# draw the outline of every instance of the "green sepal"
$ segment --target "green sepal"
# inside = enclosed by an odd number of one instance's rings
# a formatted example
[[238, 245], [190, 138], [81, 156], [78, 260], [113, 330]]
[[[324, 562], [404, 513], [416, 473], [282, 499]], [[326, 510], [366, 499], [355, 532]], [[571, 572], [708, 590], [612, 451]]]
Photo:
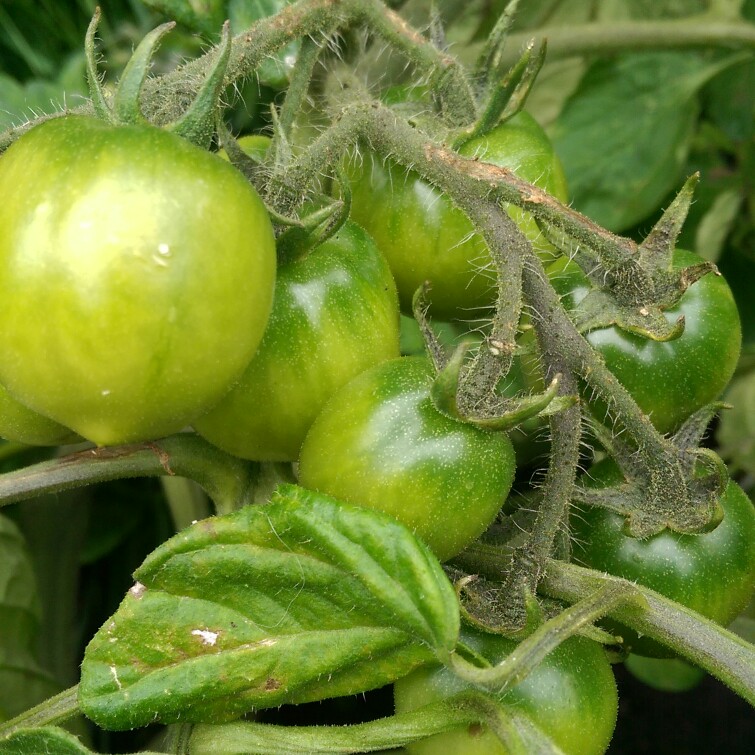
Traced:
[[440, 341], [431, 325], [428, 315], [430, 305], [429, 294], [432, 285], [426, 280], [414, 293], [412, 301], [412, 312], [421, 332], [426, 351], [434, 366], [436, 372], [441, 373], [448, 363], [449, 359]]
[[517, 622], [517, 626], [512, 626], [510, 606], [512, 596], [503, 584], [491, 582], [477, 575], [467, 575], [454, 583], [460, 607], [462, 620], [467, 624], [486, 632], [500, 635], [513, 639], [522, 639], [533, 633], [545, 620], [542, 606], [527, 585], [522, 582], [517, 585], [517, 600], [523, 607], [523, 622]]
[[103, 89], [97, 67], [95, 36], [101, 17], [101, 9], [97, 6], [87, 29], [85, 41], [86, 76], [91, 99], [96, 115], [100, 118], [109, 122], [112, 118], [112, 113]]
[[[341, 199], [333, 201], [303, 216], [280, 234], [276, 242], [278, 259], [280, 264], [303, 257], [312, 249], [322, 244], [338, 232], [349, 217], [349, 204]], [[274, 221], [281, 217], [275, 216]]]
[[263, 159], [251, 154], [243, 149], [237, 140], [225, 125], [221, 118], [216, 121], [216, 130], [220, 147], [225, 151], [231, 164], [245, 176], [249, 182], [256, 186], [260, 185], [264, 170], [265, 163]]
[[492, 29], [488, 35], [482, 50], [476, 62], [474, 70], [474, 79], [482, 82], [484, 86], [488, 86], [491, 72], [499, 70], [501, 57], [506, 41], [515, 18], [519, 0], [509, 0]]
[[595, 289], [588, 293], [580, 303], [575, 325], [583, 334], [593, 330], [610, 327], [614, 325], [626, 331], [655, 341], [664, 342], [673, 340], [681, 336], [684, 330], [685, 317], [681, 314], [674, 323], [669, 323], [660, 308], [656, 306], [642, 306], [638, 308], [623, 306], [608, 291]]
[[687, 179], [675, 198], [656, 223], [639, 247], [640, 261], [645, 269], [652, 270], [671, 271], [673, 255], [677, 240], [689, 211], [696, 187], [700, 177], [700, 173], [695, 173]]
[[175, 22], [167, 22], [154, 29], [143, 38], [129, 60], [119, 81], [113, 102], [112, 114], [114, 122], [122, 124], [134, 124], [146, 121], [141, 110], [140, 99], [143, 86], [149, 72], [154, 55], [163, 37], [175, 27]]
[[464, 130], [453, 142], [453, 149], [459, 151], [467, 142], [485, 135], [502, 123], [516, 115], [523, 107], [538, 74], [545, 60], [546, 50], [545, 39], [536, 45], [534, 39], [525, 49], [518, 61], [506, 72], [491, 73], [491, 79], [495, 80], [490, 86], [484, 110], [472, 127]]
[[432, 384], [430, 394], [434, 405], [440, 412], [453, 419], [462, 420], [466, 419], [462, 414], [457, 400], [461, 373], [468, 354], [475, 344], [465, 340], [455, 349], [447, 363], [439, 371]]
[[615, 484], [598, 488], [582, 485], [575, 486], [573, 499], [579, 502], [608, 509], [625, 517], [624, 532], [627, 536], [642, 539], [653, 536], [666, 529], [683, 534], [698, 534], [711, 531], [716, 528], [723, 518], [723, 511], [720, 500], [729, 478], [727, 468], [721, 459], [710, 449], [691, 449], [680, 453], [675, 462], [662, 467], [662, 472], [648, 475], [628, 449], [615, 442], [612, 449], [613, 457], [622, 472], [623, 479]]
[[225, 74], [230, 57], [231, 43], [230, 25], [227, 20], [223, 26], [221, 39], [216, 49], [214, 61], [203, 84], [192, 103], [179, 119], [167, 125], [166, 129], [203, 148], [207, 148], [210, 144], [214, 133], [219, 102], [225, 83]]

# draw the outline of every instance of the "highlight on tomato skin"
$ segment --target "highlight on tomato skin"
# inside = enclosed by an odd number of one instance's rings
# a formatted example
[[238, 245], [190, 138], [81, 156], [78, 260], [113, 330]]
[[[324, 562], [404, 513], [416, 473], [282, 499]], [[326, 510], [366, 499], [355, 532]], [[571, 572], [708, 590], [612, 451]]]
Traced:
[[361, 227], [348, 221], [335, 235], [297, 259], [284, 263], [279, 267], [272, 313], [258, 351], [233, 389], [209, 412], [194, 422], [195, 429], [213, 444], [237, 456], [260, 461], [293, 461], [297, 459], [305, 435], [327, 400], [351, 379], [378, 363], [399, 356], [399, 315], [396, 288], [388, 264], [373, 241]]
[[[615, 678], [603, 647], [584, 637], [574, 635], [558, 646], [521, 682], [497, 699], [504, 714], [508, 711], [525, 718], [566, 755], [602, 755], [608, 749], [616, 724], [618, 709], [618, 696]], [[395, 713], [403, 713], [449, 697], [470, 687], [447, 667], [421, 667], [394, 684]], [[483, 723], [444, 732], [404, 746], [410, 755], [506, 755], [508, 751], [496, 736]], [[500, 662], [516, 648], [517, 642], [499, 635], [487, 634], [466, 628], [462, 631], [461, 640], [493, 664]]]
[[434, 372], [428, 360], [422, 357], [403, 357], [377, 365], [347, 384], [326, 404], [304, 440], [299, 461], [299, 481], [305, 487], [322, 492], [344, 501], [386, 512], [405, 524], [427, 543], [441, 561], [449, 559], [475, 540], [495, 519], [509, 491], [513, 479], [515, 464], [513, 446], [505, 433], [488, 431], [447, 417], [436, 409], [429, 395]]
[[100, 445], [144, 441], [179, 431], [222, 398], [252, 358], [262, 336], [271, 309], [276, 265], [273, 232], [266, 208], [252, 186], [225, 161], [164, 130], [146, 125], [114, 126], [87, 116], [72, 115], [44, 122], [19, 138], [0, 159], [0, 224], [5, 231], [0, 238], [0, 317], [0, 382], [24, 405]]

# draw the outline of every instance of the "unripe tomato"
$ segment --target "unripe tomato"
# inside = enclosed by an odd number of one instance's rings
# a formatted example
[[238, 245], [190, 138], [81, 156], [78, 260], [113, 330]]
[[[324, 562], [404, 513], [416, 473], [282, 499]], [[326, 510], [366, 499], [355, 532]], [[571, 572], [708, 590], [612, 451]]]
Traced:
[[[697, 534], [681, 534], [666, 530], [652, 537], [641, 540], [624, 534], [624, 518], [618, 514], [603, 508], [580, 506], [570, 519], [574, 541], [573, 558], [582, 565], [634, 581], [686, 606], [723, 625], [730, 623], [748, 603], [755, 589], [755, 508], [743, 490], [734, 482], [730, 480], [720, 500], [725, 517], [713, 531]], [[667, 656], [671, 653], [654, 641], [637, 637], [633, 631], [620, 627], [615, 631], [623, 637], [631, 651], [642, 655]], [[588, 480], [597, 487], [615, 484], [624, 478], [611, 460], [601, 462], [590, 469]]]
[[[616, 724], [618, 701], [615, 679], [603, 647], [586, 638], [575, 636], [566, 640], [554, 650], [521, 682], [498, 699], [504, 714], [507, 709], [524, 717], [566, 755], [600, 755], [606, 751]], [[395, 683], [394, 690], [396, 713], [403, 713], [449, 697], [470, 688], [468, 684], [446, 667], [423, 667]], [[434, 735], [405, 746], [410, 755], [506, 755], [508, 751], [497, 737], [484, 725], [473, 725]], [[503, 637], [466, 630], [462, 640], [493, 664], [499, 663], [516, 649], [516, 642]]]
[[[471, 220], [444, 195], [414, 172], [369, 153], [364, 156], [361, 170], [356, 173], [352, 186], [352, 218], [365, 227], [387, 258], [396, 279], [402, 310], [410, 313], [413, 294], [426, 279], [432, 283], [432, 313], [440, 319], [463, 319], [471, 316], [469, 310], [494, 304], [496, 292], [495, 273], [489, 251], [483, 239], [475, 233]], [[567, 199], [564, 175], [559, 161], [547, 136], [534, 119], [524, 111], [485, 135], [469, 142], [459, 151], [462, 155], [511, 169], [520, 177], [536, 185], [563, 201]], [[508, 207], [508, 212], [541, 255], [551, 260], [555, 251], [542, 237], [533, 217], [516, 207]]]
[[296, 460], [305, 434], [329, 397], [351, 379], [375, 364], [399, 356], [399, 312], [395, 285], [386, 261], [366, 232], [355, 224], [347, 222], [336, 235], [308, 252], [305, 256], [282, 265], [278, 272], [273, 309], [268, 326], [258, 351], [235, 388], [208, 414], [194, 422], [195, 429], [214, 444], [235, 455], [256, 460]]
[[412, 529], [442, 561], [451, 558], [476, 539], [494, 520], [510, 489], [514, 471], [514, 451], [506, 434], [488, 431], [450, 418], [437, 410], [429, 396], [434, 373], [428, 360], [420, 357], [405, 357], [385, 362], [365, 372], [336, 393], [313, 424], [302, 446], [298, 477], [303, 486], [323, 492], [341, 500], [388, 513]]
[[263, 203], [241, 174], [222, 160], [161, 129], [145, 125], [113, 126], [86, 116], [68, 116], [46, 122], [21, 137], [0, 160], [0, 228], [0, 318], [0, 381], [24, 404], [100, 444], [142, 441], [180, 430], [222, 398], [249, 363], [262, 336], [271, 307], [275, 273], [275, 249], [272, 228]]
[[30, 445], [57, 445], [76, 441], [77, 437], [71, 430], [33, 411], [13, 398], [4, 387], [0, 384], [0, 438]]
[[[685, 330], [679, 338], [666, 342], [659, 342], [626, 332], [615, 326], [593, 330], [587, 334], [587, 339], [603, 356], [609, 369], [629, 391], [642, 409], [662, 433], [672, 431], [697, 410], [716, 399], [731, 379], [739, 358], [741, 343], [741, 326], [736, 304], [726, 281], [722, 276], [709, 273], [688, 288], [675, 306], [664, 313], [669, 322], [674, 323], [681, 314], [685, 316]], [[583, 272], [574, 264], [558, 262], [548, 271], [555, 288], [564, 295], [564, 305], [568, 308], [575, 308], [590, 289]], [[701, 257], [684, 250], [675, 250], [674, 264], [677, 269], [701, 262]]]

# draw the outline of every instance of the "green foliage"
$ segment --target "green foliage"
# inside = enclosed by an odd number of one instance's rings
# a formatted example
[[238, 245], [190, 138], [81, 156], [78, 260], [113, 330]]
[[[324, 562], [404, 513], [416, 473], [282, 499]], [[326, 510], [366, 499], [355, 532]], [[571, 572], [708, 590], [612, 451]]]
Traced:
[[698, 111], [698, 92], [715, 75], [739, 59], [732, 58], [711, 62], [697, 56], [679, 53], [649, 53], [592, 63], [552, 127], [552, 134], [557, 152], [562, 160], [575, 207], [611, 230], [620, 231], [630, 228], [648, 216], [678, 183], [694, 135]]
[[86, 715], [107, 728], [126, 729], [157, 721], [229, 721], [250, 710], [353, 693], [378, 687], [435, 658], [445, 660], [455, 644], [459, 618], [451, 586], [428, 550], [390, 517], [340, 505], [326, 497], [291, 485], [277, 491], [271, 504], [200, 522], [160, 546], [135, 573], [136, 583], [113, 616], [91, 641], [83, 661], [80, 700]]

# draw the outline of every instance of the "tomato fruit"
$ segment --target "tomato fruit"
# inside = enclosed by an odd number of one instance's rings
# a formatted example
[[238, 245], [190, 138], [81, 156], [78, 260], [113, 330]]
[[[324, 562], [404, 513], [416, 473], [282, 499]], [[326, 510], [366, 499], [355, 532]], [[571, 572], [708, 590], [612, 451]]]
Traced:
[[[599, 755], [605, 752], [612, 737], [617, 718], [618, 702], [617, 690], [613, 672], [602, 647], [590, 639], [574, 635], [558, 646], [521, 682], [499, 698], [500, 706], [524, 717], [545, 735], [566, 755]], [[423, 667], [393, 684], [396, 713], [406, 712], [449, 697], [469, 688], [468, 684], [446, 667]], [[410, 755], [506, 755], [507, 751], [498, 738], [483, 725], [474, 725], [441, 733], [405, 746]], [[517, 642], [503, 637], [466, 630], [461, 639], [493, 664], [499, 663], [516, 648]]]
[[510, 488], [514, 471], [514, 451], [506, 434], [487, 431], [447, 417], [436, 409], [429, 394], [434, 372], [426, 358], [405, 357], [382, 363], [351, 381], [326, 404], [305, 438], [300, 457], [299, 480], [303, 486], [323, 492], [341, 500], [388, 513], [412, 529], [443, 561], [457, 554], [478, 537], [495, 518]]
[[[641, 540], [624, 535], [624, 517], [603, 508], [578, 506], [571, 520], [574, 548], [573, 559], [582, 565], [633, 581], [652, 589], [722, 625], [728, 625], [747, 604], [755, 589], [755, 508], [743, 490], [734, 482], [730, 480], [721, 499], [724, 516], [717, 528], [710, 532], [693, 535], [677, 533], [667, 530], [647, 539]], [[641, 655], [670, 655], [659, 644], [646, 638], [638, 638], [630, 630], [618, 629], [630, 650]], [[610, 459], [593, 466], [588, 472], [592, 482], [599, 487], [619, 482], [623, 475]]]
[[146, 125], [113, 126], [86, 116], [69, 116], [48, 121], [25, 134], [0, 158], [0, 191], [6, 199], [0, 208], [0, 311], [0, 381], [24, 404], [100, 444], [143, 441], [180, 430], [221, 399], [249, 363], [263, 334], [272, 303], [276, 261], [272, 228], [263, 203], [241, 174], [224, 161], [163, 130]]
[[305, 434], [328, 398], [350, 379], [376, 364], [399, 356], [399, 318], [396, 288], [386, 261], [366, 232], [355, 224], [348, 222], [335, 235], [303, 256], [279, 267], [272, 313], [260, 347], [238, 384], [214, 409], [194, 423], [195, 429], [213, 443], [235, 455], [256, 460], [296, 460]]
[[0, 438], [30, 445], [57, 445], [74, 442], [79, 438], [71, 430], [33, 411], [12, 397], [4, 387], [0, 384]]
[[[441, 319], [464, 319], [470, 317], [470, 309], [493, 305], [495, 298], [495, 277], [489, 251], [482, 237], [475, 233], [471, 221], [445, 196], [415, 172], [368, 153], [352, 184], [352, 219], [364, 226], [386, 256], [396, 279], [402, 310], [409, 313], [414, 292], [426, 279], [431, 282], [432, 313]], [[460, 150], [460, 154], [514, 170], [518, 176], [533, 183], [561, 200], [566, 201], [566, 188], [562, 168], [545, 133], [531, 116], [522, 112], [482, 137], [470, 141]], [[550, 259], [556, 252], [542, 237], [533, 217], [516, 207], [509, 207], [508, 212], [532, 242], [536, 251]]]
[[[676, 305], [663, 313], [672, 324], [682, 313], [685, 317], [685, 329], [680, 338], [667, 342], [657, 342], [626, 332], [615, 326], [593, 330], [587, 334], [587, 339], [603, 356], [609, 369], [632, 395], [642, 410], [649, 415], [656, 428], [662, 432], [671, 432], [697, 410], [716, 399], [729, 382], [737, 365], [741, 343], [741, 329], [737, 306], [724, 277], [710, 273], [689, 287]], [[547, 270], [567, 309], [575, 309], [590, 290], [589, 282], [576, 264], [560, 260]], [[675, 268], [681, 268], [702, 261], [696, 254], [677, 249], [674, 258]]]

